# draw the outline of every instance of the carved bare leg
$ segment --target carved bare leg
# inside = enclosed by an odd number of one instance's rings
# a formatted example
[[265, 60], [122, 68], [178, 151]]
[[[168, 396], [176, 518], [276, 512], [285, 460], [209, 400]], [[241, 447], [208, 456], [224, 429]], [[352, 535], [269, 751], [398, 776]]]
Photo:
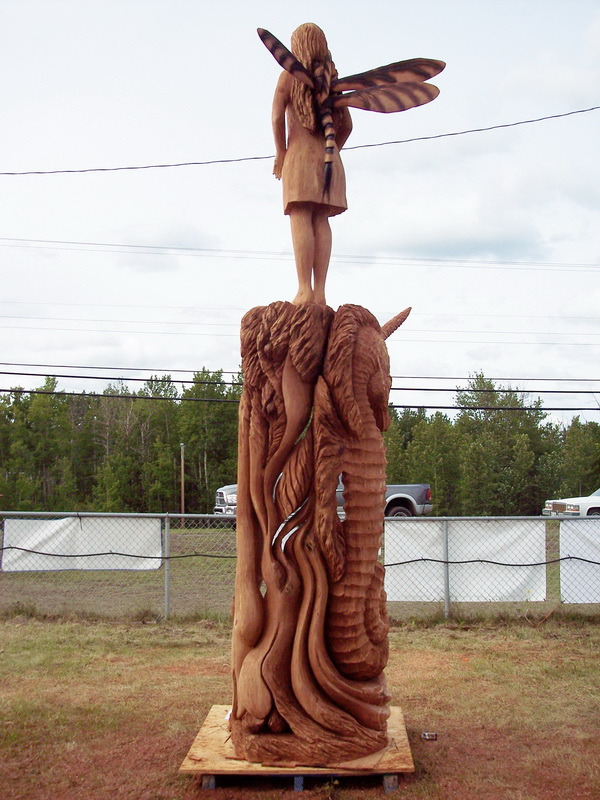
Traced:
[[313, 227], [315, 238], [315, 246], [313, 270], [314, 274], [314, 302], [320, 304], [325, 305], [325, 284], [330, 260], [332, 243], [332, 235], [327, 211], [317, 206], [313, 214]]
[[306, 203], [296, 203], [290, 210], [289, 214], [298, 282], [298, 293], [292, 302], [297, 305], [303, 303], [309, 303], [313, 302], [312, 276], [315, 252], [315, 239], [312, 221], [312, 204]]

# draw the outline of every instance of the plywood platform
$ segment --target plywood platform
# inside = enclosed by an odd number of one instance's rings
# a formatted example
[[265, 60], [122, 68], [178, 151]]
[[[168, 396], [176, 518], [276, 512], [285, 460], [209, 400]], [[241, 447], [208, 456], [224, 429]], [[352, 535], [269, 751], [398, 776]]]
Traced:
[[[402, 713], [400, 707], [392, 707], [388, 725], [389, 744], [387, 749], [369, 757], [348, 762], [341, 766], [319, 768], [302, 766], [290, 767], [263, 766], [262, 764], [236, 759], [228, 728], [228, 718], [231, 706], [213, 705], [180, 768], [180, 772], [209, 777], [220, 775], [266, 776], [270, 775], [285, 776], [304, 776], [321, 775], [334, 776], [357, 775], [379, 775], [390, 776], [414, 771], [414, 765]], [[215, 784], [205, 780], [203, 785], [208, 787]]]

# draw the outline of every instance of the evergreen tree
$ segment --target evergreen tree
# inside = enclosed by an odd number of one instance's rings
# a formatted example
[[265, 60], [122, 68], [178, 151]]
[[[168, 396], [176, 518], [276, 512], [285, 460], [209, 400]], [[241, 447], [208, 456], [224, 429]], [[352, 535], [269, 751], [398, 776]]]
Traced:
[[66, 398], [52, 393], [56, 391], [57, 381], [53, 378], [47, 378], [41, 389], [45, 394], [27, 395], [14, 393], [12, 412], [13, 421], [9, 460], [10, 472], [8, 479], [13, 486], [7, 490], [10, 497], [9, 504], [23, 510], [64, 510], [65, 506], [59, 509], [60, 503], [71, 507], [77, 500], [70, 464], [71, 452], [71, 428]]
[[565, 433], [562, 466], [562, 479], [558, 493], [563, 497], [576, 496], [587, 496], [600, 487], [600, 425], [591, 422], [583, 423], [577, 415], [572, 421]]
[[142, 465], [141, 478], [141, 490], [146, 511], [162, 512], [179, 510], [179, 488], [180, 472], [179, 468], [180, 448], [179, 430], [181, 410], [177, 389], [170, 376], [160, 377], [153, 376], [137, 394], [141, 397], [159, 397], [161, 401], [136, 400], [140, 431], [139, 446]]
[[[237, 401], [241, 395], [241, 387], [234, 383], [230, 385], [224, 382], [222, 371], [209, 372], [206, 368], [194, 374], [194, 384], [184, 390], [183, 398], [197, 400], [182, 403], [180, 434], [186, 449], [186, 488], [187, 510], [194, 513], [212, 512], [215, 493], [218, 486], [237, 482], [237, 425], [238, 405]], [[202, 402], [208, 399], [217, 402]]]
[[[186, 511], [198, 512], [212, 511], [216, 487], [236, 481], [238, 402], [241, 392], [241, 376], [226, 384], [222, 372], [201, 369], [181, 398], [170, 376], [150, 378], [134, 397], [122, 380], [109, 386], [102, 397], [59, 395], [55, 378], [47, 378], [39, 395], [16, 389], [0, 398], [0, 506], [7, 510], [178, 511], [180, 487], [180, 442], [185, 443], [185, 479]], [[465, 407], [453, 421], [441, 413], [428, 417], [423, 409], [390, 410], [390, 426], [386, 434], [389, 483], [430, 482], [436, 515], [538, 515], [546, 498], [589, 494], [600, 486], [600, 425], [574, 418], [566, 430], [547, 422], [539, 401], [531, 403], [525, 394], [511, 388], [500, 388], [479, 373], [457, 395], [458, 404]]]
[[433, 513], [437, 516], [457, 515], [459, 507], [458, 490], [459, 462], [458, 435], [450, 419], [438, 411], [431, 417], [420, 420], [413, 430], [413, 436], [406, 449], [406, 458], [405, 483], [430, 483], [432, 492]]
[[[457, 417], [456, 428], [460, 436], [461, 471], [459, 491], [461, 514], [539, 514], [542, 502], [537, 476], [537, 463], [545, 451], [545, 441], [540, 427], [545, 415], [538, 400], [528, 405], [528, 397], [512, 389], [499, 389], [479, 372], [471, 379], [467, 389], [457, 391], [457, 404], [465, 407]], [[522, 408], [522, 411], [510, 411], [506, 408]]]
[[[389, 407], [390, 425], [384, 435], [384, 441], [386, 446], [387, 462], [387, 483], [407, 483], [406, 474], [407, 470], [406, 457], [406, 450], [412, 439], [416, 426], [422, 421], [426, 419], [426, 413], [424, 409], [403, 409], [400, 414], [397, 409]], [[427, 482], [423, 480], [417, 482]]]
[[138, 406], [133, 398], [124, 396], [131, 393], [120, 380], [117, 384], [108, 386], [97, 407], [96, 422], [96, 440], [103, 452], [102, 460], [98, 468], [94, 496], [95, 510], [105, 511], [146, 512], [141, 481], [143, 451], [140, 443], [142, 434]]

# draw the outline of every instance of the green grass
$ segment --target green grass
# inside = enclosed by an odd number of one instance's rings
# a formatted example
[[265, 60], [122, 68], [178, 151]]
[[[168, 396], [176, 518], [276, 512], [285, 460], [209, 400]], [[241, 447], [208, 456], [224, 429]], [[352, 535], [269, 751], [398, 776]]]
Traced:
[[[230, 626], [211, 620], [151, 624], [38, 619], [31, 608], [25, 608], [0, 624], [0, 747], [0, 783], [3, 800], [69, 800], [126, 797], [154, 800], [188, 800], [199, 795], [197, 780], [176, 773], [211, 704], [230, 702], [229, 648]], [[598, 665], [600, 626], [589, 622], [551, 619], [535, 626], [525, 621], [428, 623], [423, 620], [394, 627], [390, 636], [391, 653], [387, 676], [394, 703], [403, 707], [417, 769], [415, 775], [401, 780], [398, 798], [430, 800], [595, 800], [600, 782], [600, 669]], [[381, 799], [380, 781], [366, 779], [313, 783], [305, 798]], [[230, 780], [227, 789], [216, 790], [215, 800], [295, 797], [288, 782], [260, 784]], [[428, 743], [419, 737], [424, 730], [438, 732], [438, 741]]]

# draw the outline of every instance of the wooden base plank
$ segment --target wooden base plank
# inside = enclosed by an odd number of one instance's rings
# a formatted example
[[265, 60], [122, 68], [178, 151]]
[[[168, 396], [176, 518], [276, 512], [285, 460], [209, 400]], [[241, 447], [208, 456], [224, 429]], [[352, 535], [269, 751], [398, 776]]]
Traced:
[[231, 708], [225, 705], [213, 705], [180, 768], [179, 772], [203, 776], [226, 775], [286, 775], [293, 776], [326, 775], [334, 776], [379, 774], [384, 775], [413, 772], [414, 764], [401, 709], [396, 706], [391, 707], [388, 722], [388, 748], [382, 753], [331, 767], [289, 766], [285, 767], [265, 766], [236, 758], [228, 729], [228, 719]]

